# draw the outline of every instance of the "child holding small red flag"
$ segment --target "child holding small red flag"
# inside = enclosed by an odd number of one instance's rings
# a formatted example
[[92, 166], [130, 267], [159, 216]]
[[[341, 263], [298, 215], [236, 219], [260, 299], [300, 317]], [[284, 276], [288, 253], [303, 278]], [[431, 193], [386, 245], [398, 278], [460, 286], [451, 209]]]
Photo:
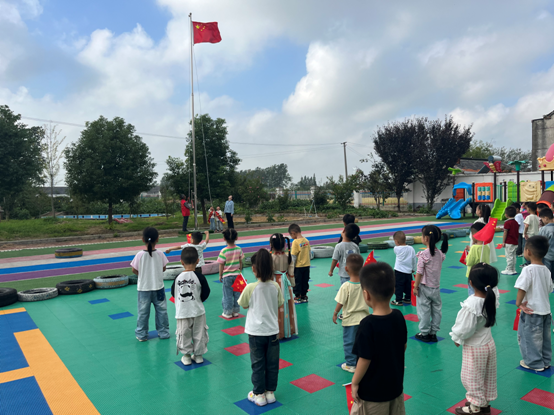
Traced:
[[240, 307], [237, 301], [241, 293], [234, 291], [232, 287], [242, 268], [242, 262], [244, 255], [242, 249], [234, 243], [238, 238], [238, 233], [232, 228], [228, 228], [222, 233], [227, 244], [226, 248], [222, 249], [218, 257], [220, 281], [223, 283], [223, 296], [222, 301], [223, 311], [222, 316], [227, 319], [239, 316]]
[[252, 271], [258, 281], [248, 284], [243, 291], [238, 301], [239, 305], [248, 310], [245, 327], [245, 331], [249, 336], [249, 342], [252, 372], [253, 389], [248, 395], [248, 400], [260, 407], [276, 401], [275, 394], [277, 387], [279, 368], [279, 356], [280, 344], [279, 337], [278, 310], [285, 302], [279, 285], [273, 279], [274, 275], [272, 258], [269, 250], [261, 249], [252, 258]]

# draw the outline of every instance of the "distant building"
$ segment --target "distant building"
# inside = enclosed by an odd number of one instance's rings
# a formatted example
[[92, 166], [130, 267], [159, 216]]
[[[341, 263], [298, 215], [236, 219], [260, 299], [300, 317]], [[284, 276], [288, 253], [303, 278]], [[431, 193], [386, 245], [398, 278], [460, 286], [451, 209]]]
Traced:
[[[64, 186], [54, 186], [53, 189], [53, 197], [69, 197], [69, 188]], [[50, 196], [51, 194], [51, 187], [47, 186], [43, 187], [41, 187], [41, 189], [46, 195]]]
[[156, 186], [146, 192], [142, 192], [140, 195], [140, 197], [141, 199], [146, 198], [161, 198], [160, 186]]
[[537, 159], [545, 156], [548, 149], [554, 142], [554, 111], [553, 111], [539, 119], [532, 120], [532, 171], [538, 171], [538, 161]]
[[[489, 170], [484, 163], [489, 161], [488, 159], [466, 158], [460, 158], [453, 168], [461, 169], [463, 173], [467, 174], [476, 173], [488, 173]], [[512, 166], [502, 161], [501, 166], [504, 172], [514, 172], [515, 170]]]

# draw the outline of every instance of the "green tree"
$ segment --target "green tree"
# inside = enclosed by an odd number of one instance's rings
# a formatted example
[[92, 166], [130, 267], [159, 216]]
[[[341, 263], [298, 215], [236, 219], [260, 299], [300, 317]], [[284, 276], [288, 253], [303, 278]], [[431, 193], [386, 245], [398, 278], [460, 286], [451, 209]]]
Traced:
[[503, 146], [499, 147], [494, 146], [493, 143], [480, 140], [472, 140], [469, 148], [462, 157], [467, 158], [482, 159], [486, 159], [490, 156], [500, 156], [503, 162], [506, 163], [513, 161], [525, 160], [529, 161], [521, 166], [521, 171], [531, 171], [532, 163], [532, 154], [531, 150], [523, 150], [520, 148], [508, 148]]
[[276, 164], [266, 168], [262, 168], [258, 167], [252, 170], [239, 171], [239, 175], [252, 175], [255, 177], [259, 178], [265, 187], [273, 189], [280, 187], [286, 187], [291, 181], [291, 177], [288, 172], [288, 168], [286, 164], [282, 163], [283, 164]]
[[238, 201], [244, 202], [247, 204], [247, 208], [253, 208], [257, 206], [262, 202], [269, 199], [268, 193], [264, 190], [264, 185], [260, 179], [260, 178], [253, 175], [249, 175], [245, 176], [240, 176], [239, 182], [237, 196]]
[[0, 111], [0, 202], [4, 207], [6, 218], [9, 219], [10, 213], [18, 196], [30, 185], [38, 185], [44, 183], [44, 179], [41, 175], [45, 166], [45, 162], [42, 153], [42, 140], [44, 136], [44, 130], [39, 127], [28, 127], [20, 121], [22, 116], [14, 113], [5, 105], [1, 105]]
[[329, 204], [328, 196], [328, 190], [321, 186], [315, 186], [314, 189], [314, 193], [313, 197], [314, 205], [319, 208], [324, 206]]
[[342, 209], [346, 209], [349, 204], [353, 198], [353, 192], [358, 189], [359, 189], [360, 185], [358, 179], [356, 175], [351, 175], [345, 181], [342, 175], [341, 174], [336, 182], [333, 177], [327, 177], [330, 192], [331, 192], [335, 199], [335, 203], [339, 205]]
[[300, 190], [310, 190], [312, 186], [317, 186], [316, 178], [315, 173], [312, 177], [308, 176], [302, 176], [298, 183], [296, 185], [297, 189]]
[[[225, 119], [219, 118], [213, 119], [207, 114], [195, 117], [195, 146], [197, 174], [197, 200], [202, 210], [203, 222], [207, 224], [207, 208], [206, 201], [211, 201], [212, 197], [226, 199], [235, 184], [236, 168], [241, 161], [236, 152], [231, 149], [227, 137], [227, 128]], [[191, 131], [188, 135], [189, 140], [185, 150], [185, 171], [193, 173], [192, 141]], [[193, 185], [193, 180], [191, 176], [191, 188]]]
[[380, 210], [380, 204], [390, 195], [393, 188], [392, 180], [387, 168], [383, 162], [375, 162], [371, 170], [368, 174], [364, 174], [360, 169], [354, 174], [358, 176], [360, 184], [360, 189], [366, 190], [370, 192], [375, 200], [376, 201], [377, 209]]
[[63, 149], [61, 147], [66, 137], [60, 138], [61, 130], [57, 130], [57, 125], [48, 124], [43, 127], [45, 133], [43, 147], [43, 151], [45, 162], [45, 167], [44, 172], [50, 186], [51, 208], [53, 217], [55, 217], [54, 197], [53, 194], [60, 168], [60, 162], [63, 155]]
[[165, 181], [167, 181], [167, 185], [172, 191], [174, 195], [184, 194], [189, 198], [191, 198], [192, 179], [192, 173], [189, 171], [185, 161], [175, 157], [169, 156], [166, 161], [167, 171], [164, 175]]
[[170, 207], [173, 202], [175, 194], [172, 188], [168, 179], [168, 174], [164, 174], [160, 182], [160, 190], [161, 198], [163, 202], [165, 211], [166, 218], [168, 218], [170, 211]]
[[154, 169], [155, 165], [147, 145], [142, 141], [141, 137], [135, 134], [135, 127], [130, 124], [126, 124], [123, 118], [117, 117], [110, 121], [102, 116], [97, 120], [86, 123], [86, 127], [81, 133], [79, 140], [66, 148], [65, 155], [66, 183], [72, 193], [77, 195], [87, 202], [97, 201], [108, 203], [108, 220], [111, 225], [112, 219], [113, 205], [122, 201], [131, 202], [142, 192], [149, 190], [153, 185], [153, 180], [157, 175]]

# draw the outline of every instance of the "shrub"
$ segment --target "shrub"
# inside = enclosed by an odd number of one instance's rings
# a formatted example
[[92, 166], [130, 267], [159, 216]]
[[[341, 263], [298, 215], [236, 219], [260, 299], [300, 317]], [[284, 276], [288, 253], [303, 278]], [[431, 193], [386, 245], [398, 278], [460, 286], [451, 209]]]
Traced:
[[270, 223], [275, 222], [275, 220], [272, 212], [268, 212], [267, 217], [267, 222]]
[[246, 223], [248, 224], [252, 222], [252, 214], [250, 210], [246, 210], [244, 218]]
[[277, 221], [280, 222], [284, 222], [285, 220], [285, 219], [284, 215], [280, 214], [277, 218]]
[[391, 212], [390, 215], [390, 217], [397, 217], [399, 216], [397, 212]]
[[22, 208], [24, 209], [15, 209], [12, 214], [11, 216], [11, 220], [12, 219], [24, 220], [31, 219], [31, 215], [29, 211], [29, 210]]
[[326, 218], [331, 219], [337, 218], [337, 214], [333, 212], [329, 212], [326, 214]]
[[288, 209], [289, 205], [289, 193], [287, 189], [285, 189], [282, 196], [279, 196], [276, 198], [279, 212], [282, 212]]

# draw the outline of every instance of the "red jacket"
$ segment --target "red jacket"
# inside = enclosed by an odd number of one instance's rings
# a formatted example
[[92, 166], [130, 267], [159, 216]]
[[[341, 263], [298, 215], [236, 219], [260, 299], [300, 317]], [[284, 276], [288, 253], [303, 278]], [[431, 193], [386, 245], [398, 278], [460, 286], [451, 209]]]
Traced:
[[181, 202], [181, 208], [182, 216], [190, 216], [190, 211], [191, 205], [184, 199], [182, 199]]

